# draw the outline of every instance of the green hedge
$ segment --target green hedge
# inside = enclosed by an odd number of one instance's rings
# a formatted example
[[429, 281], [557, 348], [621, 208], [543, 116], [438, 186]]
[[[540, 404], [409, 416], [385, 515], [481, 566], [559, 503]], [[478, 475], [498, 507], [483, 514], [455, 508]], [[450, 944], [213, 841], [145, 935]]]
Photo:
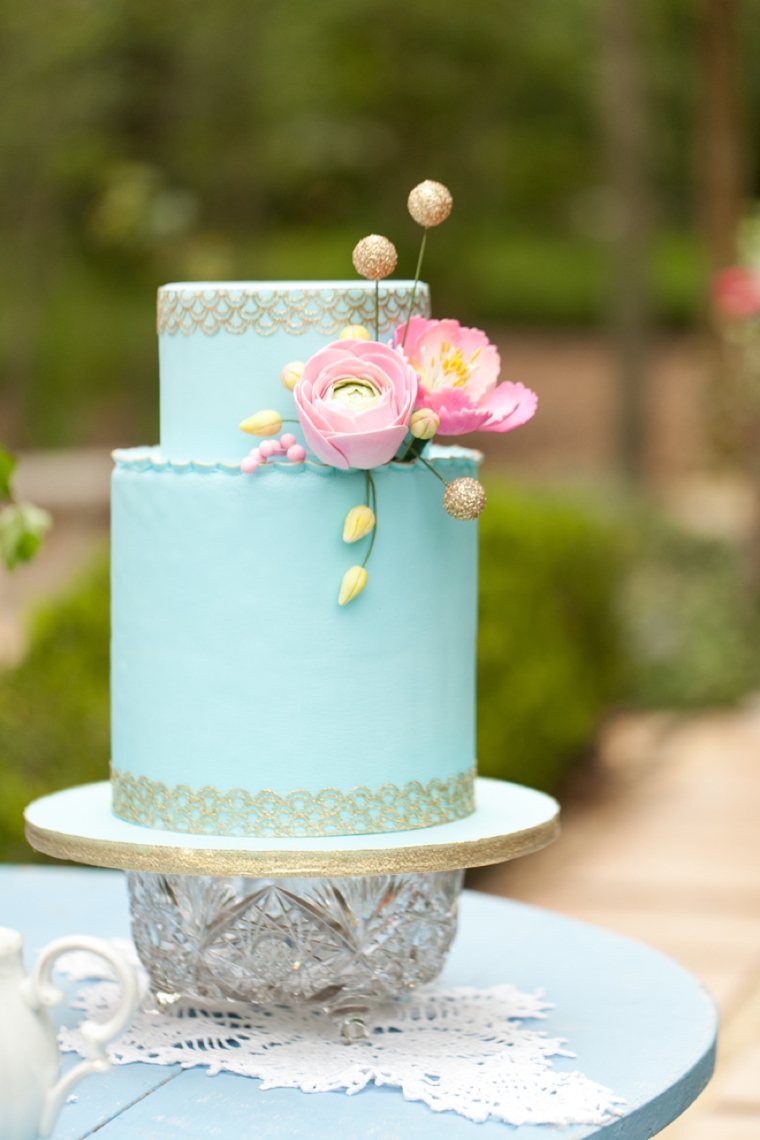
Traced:
[[35, 856], [24, 839], [22, 813], [24, 806], [36, 796], [77, 783], [107, 778], [109, 747], [109, 580], [107, 560], [103, 555], [69, 593], [40, 610], [33, 624], [30, 653], [17, 668], [0, 677], [0, 859], [27, 861]]
[[616, 594], [625, 555], [620, 531], [577, 504], [534, 492], [489, 489], [489, 505], [481, 519], [480, 621], [478, 667], [478, 743], [480, 772], [544, 788], [552, 787], [568, 762], [588, 745], [602, 710], [619, 695], [624, 667], [622, 636], [616, 610]]
[[[545, 492], [492, 483], [488, 508], [482, 517], [478, 721], [480, 768], [483, 773], [548, 789], [555, 786], [564, 769], [588, 748], [600, 718], [611, 705], [690, 708], [705, 704], [732, 704], [760, 685], [760, 626], [757, 593], [739, 551], [729, 545], [687, 536], [655, 516], [617, 503], [615, 510]], [[104, 555], [73, 589], [40, 612], [33, 626], [30, 652], [21, 665], [0, 677], [0, 860], [33, 858], [23, 837], [22, 808], [29, 800], [49, 790], [106, 777], [109, 748], [108, 707], [108, 569]]]
[[621, 694], [630, 704], [647, 708], [693, 709], [708, 706], [731, 706], [760, 687], [760, 607], [757, 552], [724, 542], [686, 534], [652, 513], [636, 514], [627, 524], [629, 550], [625, 574], [619, 583], [617, 606], [625, 642], [625, 672]]

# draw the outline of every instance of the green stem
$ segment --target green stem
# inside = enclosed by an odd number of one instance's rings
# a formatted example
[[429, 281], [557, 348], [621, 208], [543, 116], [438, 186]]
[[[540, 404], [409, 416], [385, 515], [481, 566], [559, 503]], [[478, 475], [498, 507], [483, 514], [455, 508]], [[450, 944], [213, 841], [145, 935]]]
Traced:
[[373, 527], [370, 545], [366, 555], [362, 564], [363, 569], [366, 565], [371, 555], [375, 540], [377, 529], [377, 511], [376, 490], [374, 480], [369, 470], [367, 470], [367, 504], [375, 515], [375, 526]]
[[379, 280], [375, 280], [375, 331], [376, 335], [375, 337], [376, 341], [379, 341]]
[[443, 482], [445, 486], [449, 485], [446, 479], [444, 479], [426, 459], [420, 455], [417, 458], [442, 482]]
[[409, 462], [411, 459], [419, 457], [425, 445], [429, 441], [413, 437], [402, 456], [397, 459], [396, 462]]
[[428, 229], [424, 228], [423, 237], [419, 254], [408, 314], [402, 344], [402, 350], [404, 349], [409, 327], [409, 323], [412, 316], [417, 286], [420, 279], [421, 271], [426, 245]]

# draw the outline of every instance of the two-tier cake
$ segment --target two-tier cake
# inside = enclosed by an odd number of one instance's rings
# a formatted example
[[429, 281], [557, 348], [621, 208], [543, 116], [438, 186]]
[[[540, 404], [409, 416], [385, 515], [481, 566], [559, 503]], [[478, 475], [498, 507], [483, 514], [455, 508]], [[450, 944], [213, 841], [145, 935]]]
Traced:
[[[304, 463], [276, 453], [251, 474], [240, 468], [253, 442], [238, 426], [254, 408], [274, 409], [285, 420], [296, 418], [293, 394], [281, 383], [281, 370], [295, 356], [307, 360], [351, 326], [373, 324], [373, 286], [361, 282], [173, 284], [159, 290], [161, 447], [116, 452], [112, 500], [112, 695], [114, 812], [123, 819], [177, 831], [266, 836], [336, 835], [423, 827], [459, 818], [473, 811], [475, 662], [477, 590], [477, 522], [454, 519], [441, 507], [441, 484], [420, 461], [390, 462], [374, 470], [377, 524], [370, 568], [371, 586], [349, 605], [339, 605], [338, 584], [372, 534], [349, 546], [342, 538], [347, 514], [365, 499], [366, 471], [328, 466], [308, 451]], [[411, 281], [385, 284], [380, 293], [380, 337], [389, 340], [410, 303]], [[476, 475], [477, 453], [440, 450], [431, 461], [446, 480]], [[417, 289], [415, 309], [427, 315], [428, 287]], [[286, 424], [300, 445], [305, 441], [301, 424]]]
[[[475, 777], [475, 660], [477, 612], [477, 518], [486, 501], [477, 473], [480, 453], [435, 445], [433, 436], [511, 430], [532, 418], [537, 398], [521, 385], [501, 380], [498, 351], [482, 331], [430, 318], [429, 288], [417, 279], [386, 280], [397, 260], [388, 239], [370, 235], [354, 250], [354, 265], [369, 281], [178, 283], [158, 290], [161, 426], [159, 446], [115, 451], [112, 503], [112, 783], [68, 789], [27, 808], [27, 835], [34, 846], [52, 855], [130, 869], [200, 874], [357, 875], [464, 867], [508, 858], [547, 843], [556, 833], [556, 803], [543, 795]], [[410, 211], [425, 227], [447, 215], [451, 198], [439, 184], [424, 183], [410, 195]]]

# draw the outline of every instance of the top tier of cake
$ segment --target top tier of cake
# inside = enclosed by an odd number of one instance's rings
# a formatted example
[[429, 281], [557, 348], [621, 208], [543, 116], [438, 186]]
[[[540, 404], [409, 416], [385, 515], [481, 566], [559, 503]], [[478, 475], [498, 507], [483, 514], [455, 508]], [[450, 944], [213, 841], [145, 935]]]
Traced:
[[[361, 324], [375, 331], [375, 284], [355, 281], [297, 282], [172, 283], [161, 288], [158, 295], [158, 322], [161, 386], [161, 451], [166, 458], [207, 461], [238, 461], [249, 452], [252, 441], [238, 430], [238, 423], [257, 410], [273, 408], [285, 417], [294, 416], [292, 395], [279, 382], [282, 367], [294, 359], [304, 360], [338, 336], [347, 325]], [[382, 282], [379, 288], [379, 337], [385, 340], [407, 316], [412, 293], [412, 281]], [[429, 315], [428, 285], [418, 284], [413, 313]], [[296, 424], [292, 433], [301, 438]]]

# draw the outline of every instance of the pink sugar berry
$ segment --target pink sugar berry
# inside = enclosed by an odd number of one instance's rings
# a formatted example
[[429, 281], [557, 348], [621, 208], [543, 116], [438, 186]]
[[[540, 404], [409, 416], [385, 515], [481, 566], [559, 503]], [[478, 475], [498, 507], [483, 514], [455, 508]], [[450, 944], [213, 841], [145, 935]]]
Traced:
[[287, 458], [292, 463], [303, 463], [306, 457], [306, 451], [300, 444], [292, 444], [287, 451]]
[[284, 451], [288, 451], [297, 441], [295, 436], [289, 432], [280, 436], [280, 444]]
[[255, 473], [257, 471], [259, 464], [257, 460], [250, 456], [248, 456], [241, 461], [241, 469], [244, 473], [249, 474]]
[[278, 449], [277, 444], [272, 440], [266, 438], [259, 446], [259, 452], [263, 457], [267, 458], [274, 454]]

